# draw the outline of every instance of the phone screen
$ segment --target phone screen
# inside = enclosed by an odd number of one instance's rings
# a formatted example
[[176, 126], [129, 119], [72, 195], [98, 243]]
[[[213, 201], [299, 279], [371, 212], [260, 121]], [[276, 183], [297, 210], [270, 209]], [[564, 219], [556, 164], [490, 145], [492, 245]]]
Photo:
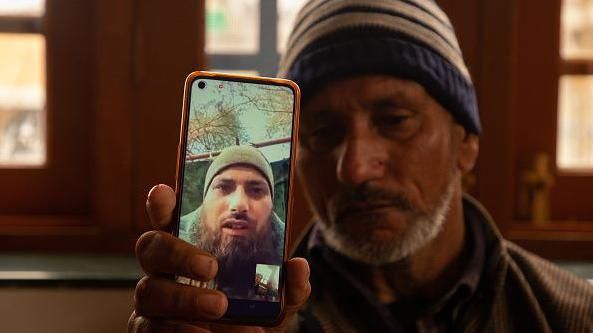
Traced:
[[286, 85], [197, 76], [190, 83], [187, 93], [183, 146], [183, 155], [179, 171], [181, 192], [178, 196], [178, 237], [214, 255], [218, 261], [218, 275], [213, 281], [203, 282], [177, 277], [179, 282], [202, 287], [217, 289], [225, 293], [229, 299], [228, 318], [271, 318], [278, 315], [281, 309], [281, 302], [286, 232], [285, 223], [288, 215], [294, 121], [295, 91], [291, 86]]

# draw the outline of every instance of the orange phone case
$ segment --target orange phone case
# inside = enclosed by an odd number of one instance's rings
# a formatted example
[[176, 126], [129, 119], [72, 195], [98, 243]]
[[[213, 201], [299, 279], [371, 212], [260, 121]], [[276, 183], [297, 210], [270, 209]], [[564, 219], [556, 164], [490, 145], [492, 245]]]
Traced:
[[[282, 79], [229, 74], [203, 71], [196, 71], [189, 74], [185, 80], [181, 124], [177, 158], [176, 175], [176, 188], [175, 188], [177, 203], [174, 215], [179, 220], [179, 214], [182, 185], [182, 167], [184, 166], [188, 119], [189, 115], [190, 90], [193, 82], [198, 78], [215, 79], [280, 86], [290, 87], [294, 93], [293, 122], [290, 151], [289, 186], [284, 239], [283, 270], [288, 259], [289, 251], [290, 247], [287, 241], [290, 237], [294, 195], [292, 188], [294, 183], [296, 148], [298, 141], [298, 137], [300, 106], [300, 100], [301, 94], [298, 85], [293, 81]], [[280, 309], [279, 316], [268, 321], [254, 320], [247, 318], [239, 320], [233, 320], [222, 318], [219, 322], [234, 324], [250, 325], [271, 326], [277, 325], [282, 319], [284, 315], [285, 297], [285, 273], [279, 288], [280, 302]], [[176, 222], [174, 233], [178, 237], [179, 221]]]

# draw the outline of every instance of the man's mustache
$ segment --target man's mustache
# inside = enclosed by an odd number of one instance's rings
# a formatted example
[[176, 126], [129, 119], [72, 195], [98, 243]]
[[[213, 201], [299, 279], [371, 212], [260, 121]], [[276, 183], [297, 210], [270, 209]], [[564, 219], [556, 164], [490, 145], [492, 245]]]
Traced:
[[228, 223], [229, 220], [238, 220], [248, 224], [246, 225], [253, 225], [254, 222], [250, 215], [246, 212], [231, 212], [223, 215], [219, 221], [221, 226], [223, 226]]
[[330, 211], [334, 212], [337, 219], [347, 216], [351, 214], [375, 208], [388, 207], [396, 208], [402, 211], [414, 213], [417, 209], [406, 195], [398, 191], [387, 190], [376, 187], [372, 187], [366, 184], [356, 187], [352, 187], [344, 189], [335, 196], [330, 205]]

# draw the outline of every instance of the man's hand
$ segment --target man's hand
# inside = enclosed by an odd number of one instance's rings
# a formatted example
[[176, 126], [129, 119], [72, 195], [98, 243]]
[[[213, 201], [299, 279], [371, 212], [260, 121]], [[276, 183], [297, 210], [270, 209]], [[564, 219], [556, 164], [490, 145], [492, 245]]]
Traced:
[[141, 266], [147, 275], [138, 282], [135, 293], [135, 310], [128, 322], [128, 333], [200, 332], [236, 332], [240, 333], [257, 332], [284, 332], [298, 310], [308, 298], [310, 291], [308, 262], [301, 258], [294, 258], [287, 262], [287, 276], [285, 288], [285, 316], [279, 327], [269, 328], [224, 325], [207, 322], [219, 318], [225, 313], [228, 303], [227, 298], [222, 292], [180, 284], [165, 277], [179, 275], [201, 281], [208, 281], [215, 277], [218, 267], [214, 257], [196, 247], [161, 230], [170, 226], [176, 198], [173, 190], [165, 185], [157, 185], [149, 192], [146, 205], [150, 220], [156, 231], [147, 232], [140, 237], [136, 245], [136, 255]]

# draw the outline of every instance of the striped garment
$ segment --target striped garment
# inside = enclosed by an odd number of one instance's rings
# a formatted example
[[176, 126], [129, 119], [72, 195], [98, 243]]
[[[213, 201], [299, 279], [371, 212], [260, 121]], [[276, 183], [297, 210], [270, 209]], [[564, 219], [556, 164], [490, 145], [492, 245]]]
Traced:
[[302, 52], [305, 47], [314, 41], [346, 27], [371, 25], [399, 32], [417, 38], [427, 45], [431, 45], [437, 52], [455, 66], [467, 80], [472, 81], [463, 59], [453, 27], [445, 13], [432, 0], [414, 0], [404, 1], [382, 0], [367, 1], [353, 0], [314, 0], [309, 2], [302, 8], [288, 41], [286, 52], [281, 62], [279, 73], [284, 76], [288, 71], [289, 65], [293, 63], [298, 54]]
[[[587, 281], [576, 276], [502, 238], [489, 214], [476, 200], [466, 195], [464, 199], [464, 214], [468, 223], [478, 223], [484, 226], [487, 253], [485, 265], [478, 287], [466, 308], [451, 325], [447, 331], [469, 333], [540, 333], [593, 333], [593, 287]], [[301, 310], [297, 319], [293, 321], [290, 332], [310, 333], [373, 332], [367, 318], [344, 315], [351, 304], [337, 303], [338, 296], [350, 292], [346, 290], [335, 290], [337, 276], [319, 276], [321, 268], [311, 265], [311, 279], [314, 291], [305, 307]], [[297, 249], [295, 255], [310, 259], [305, 245], [308, 241], [307, 236]]]
[[303, 106], [321, 85], [342, 77], [359, 74], [381, 74], [392, 75], [418, 82], [438, 101], [471, 133], [480, 133], [481, 129], [474, 87], [453, 28], [445, 13], [432, 0], [310, 0], [300, 11], [286, 47], [286, 52], [281, 59], [278, 76], [293, 80], [301, 86]]

